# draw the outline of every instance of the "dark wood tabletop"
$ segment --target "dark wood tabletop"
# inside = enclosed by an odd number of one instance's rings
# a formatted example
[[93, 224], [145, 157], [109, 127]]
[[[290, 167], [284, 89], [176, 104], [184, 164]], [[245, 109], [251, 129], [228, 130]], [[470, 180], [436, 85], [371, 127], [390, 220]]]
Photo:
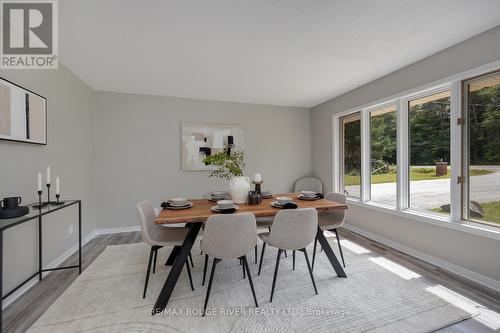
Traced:
[[[281, 210], [271, 206], [271, 202], [275, 201], [277, 196], [288, 196], [294, 199], [294, 201], [298, 206], [298, 208], [316, 208], [318, 212], [337, 209], [347, 209], [346, 205], [323, 199], [312, 201], [301, 200], [297, 197], [299, 193], [285, 193], [281, 194], [275, 194], [272, 198], [263, 200], [261, 204], [257, 205], [237, 204], [239, 208], [237, 213], [249, 212], [253, 213], [257, 217], [274, 216]], [[169, 224], [199, 222], [205, 221], [209, 216], [218, 214], [210, 209], [217, 204], [207, 199], [194, 199], [190, 201], [194, 204], [191, 208], [180, 210], [162, 209], [162, 210], [155, 220], [155, 224]]]

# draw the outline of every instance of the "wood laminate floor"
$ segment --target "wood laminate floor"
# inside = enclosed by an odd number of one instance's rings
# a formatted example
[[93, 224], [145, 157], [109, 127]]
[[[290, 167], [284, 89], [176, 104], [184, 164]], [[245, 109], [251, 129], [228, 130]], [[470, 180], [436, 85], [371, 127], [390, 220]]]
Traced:
[[[341, 239], [346, 239], [372, 252], [376, 253], [434, 281], [438, 284], [460, 295], [480, 304], [487, 310], [478, 316], [455, 324], [438, 331], [440, 333], [457, 333], [472, 332], [476, 333], [500, 331], [500, 293], [485, 288], [473, 282], [464, 279], [454, 274], [354, 233], [343, 229], [339, 231]], [[51, 272], [40, 282], [20, 297], [3, 311], [3, 332], [24, 332], [35, 322], [78, 276], [77, 270], [64, 270]], [[141, 236], [139, 232], [131, 232], [97, 236], [84, 246], [82, 252], [82, 260], [84, 269], [109, 245], [123, 244], [141, 242]], [[77, 264], [78, 257], [75, 253], [62, 264], [71, 265]]]

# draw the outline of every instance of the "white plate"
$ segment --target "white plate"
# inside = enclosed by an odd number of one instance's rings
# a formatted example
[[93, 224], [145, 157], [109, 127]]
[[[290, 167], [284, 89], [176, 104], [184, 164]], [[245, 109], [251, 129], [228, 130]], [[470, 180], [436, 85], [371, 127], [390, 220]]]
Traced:
[[[212, 208], [211, 206], [211, 210], [215, 212], [219, 213], [222, 211], [218, 209], [217, 206], [213, 206]], [[224, 210], [226, 210], [233, 209], [233, 207], [236, 211], [240, 209], [239, 208], [237, 205], [235, 205], [232, 207]]]
[[175, 203], [168, 201], [167, 200], [167, 204], [170, 206], [175, 207], [186, 207], [190, 205], [191, 203], [189, 201], [185, 203]]
[[222, 198], [217, 198], [211, 197], [207, 199], [212, 202], [216, 202], [222, 200], [229, 200], [232, 198], [229, 196]]
[[187, 209], [193, 207], [194, 205], [193, 203], [189, 202], [189, 204], [184, 206], [174, 206], [169, 204], [166, 208], [166, 209], [177, 210]]
[[311, 201], [313, 201], [321, 199], [321, 198], [317, 196], [313, 197], [310, 197], [299, 195], [297, 197], [302, 200]]
[[279, 204], [279, 202], [277, 201], [273, 201], [271, 204], [272, 207], [277, 208], [283, 208], [283, 205]]

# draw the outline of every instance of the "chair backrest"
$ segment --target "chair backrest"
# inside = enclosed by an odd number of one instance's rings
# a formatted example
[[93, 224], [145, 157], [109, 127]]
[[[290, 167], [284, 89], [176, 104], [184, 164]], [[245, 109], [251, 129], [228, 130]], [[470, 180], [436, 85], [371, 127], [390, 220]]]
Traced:
[[307, 191], [314, 191], [318, 193], [323, 193], [323, 187], [322, 183], [319, 179], [310, 177], [306, 177], [308, 178], [302, 178], [296, 181], [295, 186], [294, 192]]
[[273, 246], [286, 250], [296, 250], [304, 248], [314, 241], [317, 230], [318, 222], [318, 214], [316, 208], [304, 208], [300, 209], [280, 210], [275, 217], [269, 237], [269, 243]]
[[244, 255], [254, 248], [257, 244], [257, 233], [255, 216], [251, 213], [241, 213], [239, 214], [213, 215], [208, 218], [205, 223], [205, 227], [203, 236], [202, 247], [203, 252], [212, 257], [220, 259], [231, 259], [238, 258]]
[[[331, 210], [321, 213], [320, 223], [320, 227], [327, 230], [329, 226], [338, 227], [342, 226], [345, 220], [346, 216], [346, 211], [348, 210], [342, 209], [334, 209], [336, 210]], [[336, 202], [336, 203], [345, 204], [346, 202], [346, 196], [343, 194], [333, 192], [325, 193], [325, 199]]]
[[154, 208], [149, 201], [142, 201], [137, 204], [137, 209], [139, 214], [141, 230], [142, 236], [144, 241], [154, 246], [154, 240], [153, 236], [158, 228], [162, 227], [154, 224], [154, 220], [156, 216], [154, 210]]

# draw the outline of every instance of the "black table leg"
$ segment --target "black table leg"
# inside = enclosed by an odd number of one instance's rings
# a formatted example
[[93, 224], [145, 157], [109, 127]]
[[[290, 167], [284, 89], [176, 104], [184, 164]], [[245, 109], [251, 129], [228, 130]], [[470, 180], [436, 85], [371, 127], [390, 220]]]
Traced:
[[42, 279], [42, 233], [42, 217], [43, 216], [39, 215], [38, 220], [38, 251], [39, 249], [38, 257], [39, 255], [38, 262], [38, 267], [39, 265], [38, 273], [39, 281], [43, 280]]
[[79, 220], [78, 220], [79, 246], [79, 265], [78, 263], [79, 269], [79, 274], [81, 274], [82, 270], [82, 216], [81, 205], [81, 201], [78, 201], [78, 216]]
[[174, 246], [165, 264], [170, 266], [174, 264], [176, 258], [181, 250], [182, 247], [180, 246]]
[[152, 310], [152, 315], [159, 313], [164, 310], [167, 304], [186, 261], [202, 225], [201, 221], [200, 223], [191, 223], [187, 234], [182, 246], [179, 251], [178, 255], [176, 256], [171, 269]]
[[3, 231], [0, 230], [0, 332], [4, 331], [3, 330]]
[[340, 263], [336, 257], [321, 229], [318, 226], [317, 234], [317, 238], [325, 253], [336, 273], [338, 277], [347, 277], [347, 276]]

